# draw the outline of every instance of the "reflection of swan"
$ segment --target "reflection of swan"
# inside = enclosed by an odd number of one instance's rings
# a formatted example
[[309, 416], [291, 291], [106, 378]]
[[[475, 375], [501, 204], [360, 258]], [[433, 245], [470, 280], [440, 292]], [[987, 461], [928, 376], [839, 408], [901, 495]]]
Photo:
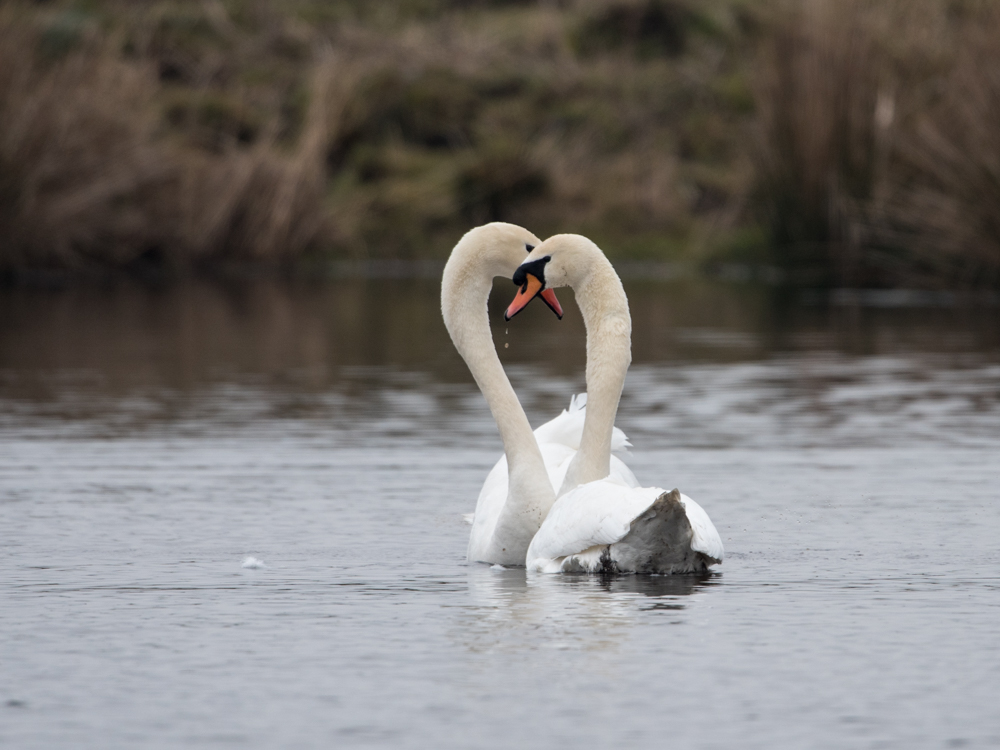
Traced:
[[[554, 487], [560, 486], [584, 432], [584, 399], [575, 399], [568, 410], [533, 432], [497, 356], [490, 331], [487, 303], [494, 276], [509, 276], [524, 257], [540, 241], [527, 230], [510, 224], [493, 223], [469, 231], [456, 245], [446, 265], [442, 281], [442, 312], [448, 332], [487, 400], [502, 438], [505, 454], [489, 474], [478, 498], [468, 550], [469, 560], [523, 566], [527, 547], [555, 500]], [[611, 463], [612, 474], [626, 485], [637, 484], [630, 470], [615, 457]], [[562, 315], [558, 302], [550, 289], [541, 295], [557, 314]], [[626, 447], [625, 435], [617, 430], [611, 440], [611, 448]]]
[[549, 572], [697, 572], [722, 561], [724, 552], [720, 536], [706, 513], [696, 502], [674, 490], [629, 486], [609, 472], [612, 430], [625, 377], [630, 361], [631, 322], [626, 295], [615, 271], [595, 243], [578, 235], [557, 235], [536, 246], [512, 277], [522, 287], [506, 312], [509, 320], [537, 294], [562, 286], [572, 286], [587, 327], [587, 389], [589, 400], [580, 447], [567, 469], [555, 504], [530, 545], [525, 562], [530, 570]]
[[[709, 571], [680, 575], [618, 576], [528, 576], [523, 568], [489, 568], [485, 566], [470, 566], [468, 579], [473, 606], [501, 610], [525, 609], [529, 600], [537, 602], [544, 599], [551, 605], [559, 604], [562, 596], [568, 594], [575, 599], [579, 593], [598, 594], [606, 600], [637, 595], [670, 603], [672, 598], [687, 596], [718, 585], [721, 575]], [[558, 616], [559, 607], [553, 607], [551, 614]], [[675, 603], [672, 608], [683, 609], [683, 604]]]
[[535, 576], [522, 569], [491, 569], [485, 566], [470, 566], [468, 570], [469, 608], [460, 609], [453, 637], [472, 651], [496, 651], [519, 652], [536, 649], [579, 650], [614, 653], [631, 638], [633, 626], [649, 621], [650, 613], [667, 613], [672, 621], [689, 606], [688, 596], [709, 591], [719, 576], [712, 573], [668, 576]]
[[[620, 576], [602, 576], [597, 579], [603, 589], [613, 594], [632, 593], [655, 599], [671, 597], [687, 596], [712, 586], [718, 585], [719, 574], [706, 571], [684, 575]], [[668, 601], [656, 602], [640, 609], [684, 609], [684, 605]]]

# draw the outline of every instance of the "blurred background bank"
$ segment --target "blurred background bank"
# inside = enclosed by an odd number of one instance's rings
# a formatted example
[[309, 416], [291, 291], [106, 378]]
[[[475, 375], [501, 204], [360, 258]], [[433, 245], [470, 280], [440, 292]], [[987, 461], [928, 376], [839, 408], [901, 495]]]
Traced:
[[0, 5], [0, 274], [7, 284], [126, 272], [157, 277], [198, 269], [288, 268], [319, 275], [368, 272], [433, 275], [466, 228], [495, 219], [523, 224], [541, 236], [571, 230], [592, 236], [616, 262], [632, 261], [637, 275], [705, 274], [796, 286], [989, 290], [1000, 284], [1000, 14], [989, 0], [702, 0], [166, 0], [162, 1], [14, 0]]

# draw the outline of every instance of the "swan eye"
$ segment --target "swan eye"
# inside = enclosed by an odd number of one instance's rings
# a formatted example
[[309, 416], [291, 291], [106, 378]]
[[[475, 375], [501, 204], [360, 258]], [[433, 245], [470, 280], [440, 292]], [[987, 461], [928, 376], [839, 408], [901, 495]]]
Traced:
[[529, 254], [535, 247], [536, 246], [529, 244], [525, 243], [526, 250]]
[[531, 261], [526, 261], [519, 266], [515, 271], [512, 278], [513, 283], [518, 286], [523, 286], [527, 281], [529, 275], [534, 276], [541, 284], [541, 288], [545, 289], [545, 265], [551, 260], [551, 256], [547, 256]]

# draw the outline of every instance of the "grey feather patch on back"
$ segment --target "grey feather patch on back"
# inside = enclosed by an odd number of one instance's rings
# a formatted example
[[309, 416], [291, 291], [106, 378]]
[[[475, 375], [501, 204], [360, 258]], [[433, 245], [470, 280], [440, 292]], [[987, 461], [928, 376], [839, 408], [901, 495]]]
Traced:
[[641, 573], [677, 573], [703, 571], [711, 564], [708, 557], [690, 548], [694, 534], [678, 489], [659, 495], [650, 507], [633, 521], [628, 532], [622, 540], [610, 546], [601, 560], [603, 570], [623, 570]]

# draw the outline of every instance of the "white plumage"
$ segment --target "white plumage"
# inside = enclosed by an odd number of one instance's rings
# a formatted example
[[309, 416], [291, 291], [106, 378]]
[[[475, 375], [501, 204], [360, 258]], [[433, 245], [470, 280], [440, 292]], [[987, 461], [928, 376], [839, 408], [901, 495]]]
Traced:
[[[569, 407], [556, 417], [537, 428], [534, 433], [554, 492], [561, 486], [571, 462], [579, 448], [585, 420], [586, 394], [579, 394], [571, 399]], [[471, 522], [473, 527], [470, 537], [468, 556], [471, 561], [482, 556], [480, 551], [492, 536], [499, 517], [508, 498], [508, 466], [505, 454], [497, 462], [488, 475], [481, 490]], [[616, 456], [611, 456], [611, 476], [626, 486], [637, 487], [638, 483], [632, 471]], [[625, 450], [630, 444], [625, 434], [615, 427], [611, 448], [616, 451]]]
[[525, 261], [544, 273], [543, 287], [573, 286], [587, 326], [587, 386], [591, 405], [576, 445], [578, 450], [561, 477], [550, 476], [562, 489], [528, 548], [525, 564], [529, 570], [547, 573], [569, 572], [606, 573], [684, 573], [702, 571], [724, 559], [724, 549], [720, 536], [703, 508], [676, 489], [669, 491], [656, 487], [639, 487], [634, 478], [623, 480], [608, 457], [622, 432], [613, 426], [631, 354], [630, 344], [631, 324], [627, 300], [619, 278], [601, 251], [591, 241], [576, 235], [556, 235], [535, 248]]
[[[468, 560], [504, 565], [523, 565], [540, 572], [632, 572], [675, 573], [701, 570], [723, 559], [722, 541], [703, 508], [677, 491], [639, 487], [633, 473], [611, 452], [629, 447], [625, 434], [613, 426], [631, 354], [631, 320], [624, 291], [611, 265], [592, 242], [576, 235], [559, 235], [542, 243], [523, 228], [496, 222], [469, 231], [453, 250], [442, 277], [442, 314], [448, 331], [485, 397], [495, 419], [506, 452], [485, 479], [471, 523]], [[486, 305], [494, 276], [512, 273], [528, 248], [532, 271], [546, 276], [530, 284], [536, 295], [547, 287], [572, 286], [587, 326], [587, 396], [575, 396], [565, 411], [533, 432], [493, 347]], [[545, 299], [559, 311], [555, 297]]]
[[703, 571], [710, 565], [720, 563], [724, 555], [721, 538], [705, 512], [696, 502], [676, 490], [668, 492], [660, 488], [630, 486], [613, 477], [582, 485], [556, 501], [544, 523], [529, 545], [526, 561], [529, 570], [548, 573], [563, 572], [614, 573], [637, 572], [662, 573], [683, 573]]
[[[468, 560], [505, 565], [524, 565], [527, 548], [556, 499], [556, 489], [571, 468], [586, 422], [584, 398], [576, 397], [568, 409], [534, 433], [499, 361], [490, 332], [487, 304], [494, 276], [510, 276], [529, 250], [542, 242], [524, 228], [502, 223], [493, 223], [472, 229], [457, 243], [443, 271], [441, 292], [442, 314], [446, 328], [489, 404], [504, 446], [504, 456], [489, 474], [482, 489], [473, 518], [468, 549]], [[636, 483], [633, 474], [616, 458], [615, 475], [626, 482]], [[615, 434], [616, 445], [627, 446], [624, 434]], [[558, 311], [558, 303], [553, 296], [548, 302]]]

